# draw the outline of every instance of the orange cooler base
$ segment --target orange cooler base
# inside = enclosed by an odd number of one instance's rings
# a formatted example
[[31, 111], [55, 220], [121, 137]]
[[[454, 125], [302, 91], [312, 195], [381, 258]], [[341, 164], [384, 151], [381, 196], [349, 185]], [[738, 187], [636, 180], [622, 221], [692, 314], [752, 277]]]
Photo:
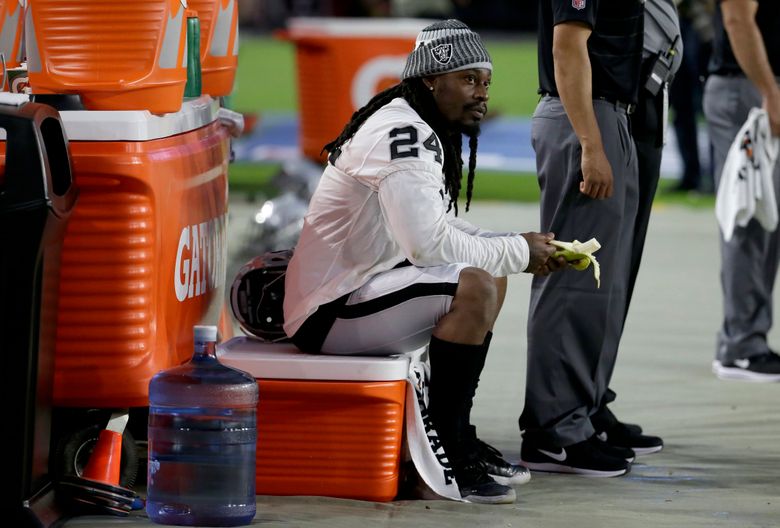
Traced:
[[377, 501], [391, 501], [398, 492], [400, 453], [403, 428], [406, 384], [405, 380], [370, 382], [270, 380], [259, 379], [259, 386], [256, 494], [264, 495], [314, 495]]

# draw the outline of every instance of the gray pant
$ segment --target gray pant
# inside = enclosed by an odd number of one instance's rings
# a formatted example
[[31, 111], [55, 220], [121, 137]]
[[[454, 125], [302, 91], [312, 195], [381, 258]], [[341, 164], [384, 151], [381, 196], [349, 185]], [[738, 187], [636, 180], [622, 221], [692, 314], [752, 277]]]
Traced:
[[[778, 266], [778, 231], [770, 233], [764, 230], [756, 220], [751, 220], [745, 228], [736, 227], [732, 239], [727, 243], [721, 235], [721, 281], [723, 294], [724, 320], [717, 337], [716, 358], [722, 362], [732, 362], [736, 359], [751, 357], [768, 351], [767, 334], [772, 326], [772, 293]], [[716, 189], [720, 182], [720, 175], [730, 146], [747, 117], [751, 107], [761, 107], [762, 99], [754, 85], [744, 77], [711, 76], [706, 83], [703, 104], [714, 155], [714, 170]], [[780, 197], [780, 163], [775, 168], [774, 176], [776, 191]]]
[[614, 183], [613, 197], [603, 200], [594, 200], [580, 193], [579, 185], [582, 178], [580, 145], [559, 99], [545, 96], [537, 106], [532, 123], [532, 140], [537, 158], [537, 170], [541, 193], [541, 230], [554, 232], [557, 239], [585, 241], [595, 236], [602, 246], [596, 255], [601, 266], [601, 287], [597, 290], [591, 268], [584, 272], [569, 270], [533, 279], [528, 322], [528, 361], [525, 404], [519, 423], [526, 439], [563, 446], [585, 440], [595, 433], [590, 418], [604, 397], [614, 367], [622, 327], [630, 269], [633, 230], [637, 207], [637, 159], [625, 112], [605, 101], [595, 100], [594, 107], [606, 154], [613, 171]]

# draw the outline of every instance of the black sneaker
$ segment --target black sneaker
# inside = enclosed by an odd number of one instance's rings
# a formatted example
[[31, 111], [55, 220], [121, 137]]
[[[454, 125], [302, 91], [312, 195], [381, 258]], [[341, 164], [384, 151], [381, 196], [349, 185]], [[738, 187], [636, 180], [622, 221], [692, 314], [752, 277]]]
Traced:
[[643, 430], [642, 427], [637, 424], [626, 423], [624, 422], [620, 422], [621, 424], [633, 434], [642, 434]]
[[632, 462], [636, 459], [636, 454], [634, 450], [630, 448], [614, 445], [607, 442], [597, 435], [595, 435], [590, 439], [593, 444], [604, 453], [612, 457], [625, 459], [628, 462]]
[[474, 456], [461, 464], [453, 463], [453, 467], [461, 496], [465, 500], [473, 503], [488, 504], [510, 504], [515, 502], [516, 494], [513, 488], [498, 483], [489, 476], [483, 463]]
[[637, 435], [642, 434], [643, 430], [641, 426], [634, 424], [624, 422], [620, 422], [608, 407], [604, 406], [597, 410], [597, 411], [590, 419], [593, 426], [597, 432], [604, 431], [612, 427], [617, 423], [622, 424], [622, 427], [629, 430], [633, 434]]
[[605, 430], [597, 432], [596, 438], [609, 446], [632, 450], [637, 455], [642, 455], [649, 454], [661, 451], [664, 445], [662, 438], [655, 436], [643, 434], [638, 426], [630, 427], [631, 424], [625, 424], [621, 422], [617, 422]]
[[486, 469], [490, 477], [500, 484], [507, 485], [519, 485], [524, 484], [530, 481], [531, 477], [530, 471], [524, 466], [509, 463], [503, 457], [501, 451], [478, 439], [476, 441], [476, 455]]
[[765, 353], [753, 356], [749, 358], [737, 359], [732, 362], [724, 363], [718, 360], [713, 361], [713, 371], [719, 379], [728, 380], [738, 380], [760, 382], [776, 382], [780, 381], [780, 356], [774, 352], [770, 351]]
[[603, 452], [593, 441], [589, 439], [566, 447], [559, 447], [536, 445], [524, 440], [521, 447], [521, 457], [523, 465], [534, 471], [558, 473], [569, 473], [595, 477], [613, 477], [626, 474], [630, 468], [630, 463], [621, 458], [611, 456]]

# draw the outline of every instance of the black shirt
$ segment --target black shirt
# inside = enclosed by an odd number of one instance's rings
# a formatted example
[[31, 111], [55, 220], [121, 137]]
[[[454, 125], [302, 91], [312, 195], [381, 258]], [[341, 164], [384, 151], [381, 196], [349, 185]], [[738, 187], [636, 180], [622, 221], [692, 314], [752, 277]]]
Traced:
[[[756, 21], [764, 42], [771, 68], [776, 76], [780, 76], [780, 0], [757, 0], [759, 4], [756, 15]], [[713, 50], [709, 65], [709, 72], [713, 74], [726, 75], [743, 74], [742, 70], [735, 59], [723, 22], [720, 4], [722, 0], [719, 0], [713, 22], [715, 33], [713, 44]]]
[[548, 93], [558, 96], [558, 90], [555, 81], [552, 48], [554, 26], [562, 22], [577, 21], [587, 24], [592, 30], [587, 46], [591, 64], [593, 97], [632, 103], [636, 103], [638, 91], [644, 27], [644, 6], [642, 0], [540, 0], [538, 43], [538, 54], [540, 93]]

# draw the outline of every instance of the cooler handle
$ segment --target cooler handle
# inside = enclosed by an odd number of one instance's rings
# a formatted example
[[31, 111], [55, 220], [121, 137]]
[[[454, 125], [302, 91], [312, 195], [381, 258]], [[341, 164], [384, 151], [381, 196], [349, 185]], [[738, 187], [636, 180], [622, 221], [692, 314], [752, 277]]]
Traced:
[[38, 206], [44, 200], [56, 215], [68, 214], [76, 200], [76, 191], [73, 185], [70, 160], [67, 142], [58, 111], [50, 106], [31, 102], [18, 106], [0, 104], [0, 126], [6, 133], [5, 174], [3, 185], [0, 189], [0, 211]]

